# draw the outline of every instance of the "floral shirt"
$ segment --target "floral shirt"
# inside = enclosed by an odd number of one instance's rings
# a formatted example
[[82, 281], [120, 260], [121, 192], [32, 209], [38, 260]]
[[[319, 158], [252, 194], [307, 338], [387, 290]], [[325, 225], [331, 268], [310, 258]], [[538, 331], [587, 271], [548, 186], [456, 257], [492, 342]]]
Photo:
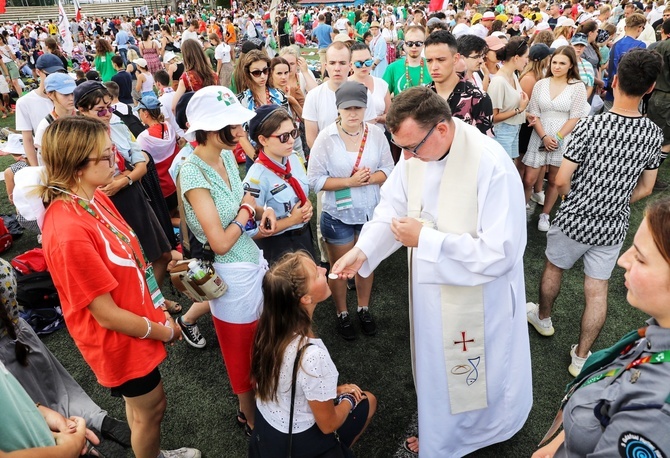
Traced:
[[[476, 127], [484, 134], [493, 137], [493, 109], [490, 97], [484, 93], [472, 83], [464, 79], [464, 74], [459, 74], [460, 80], [452, 92], [447, 100], [453, 116], [462, 120]], [[434, 81], [427, 86], [436, 92]]]

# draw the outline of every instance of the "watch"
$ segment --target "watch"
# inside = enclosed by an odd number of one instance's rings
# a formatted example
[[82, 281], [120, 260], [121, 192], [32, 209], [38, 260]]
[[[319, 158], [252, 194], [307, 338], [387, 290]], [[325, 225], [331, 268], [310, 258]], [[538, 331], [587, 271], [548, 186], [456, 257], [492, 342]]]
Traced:
[[133, 183], [133, 181], [131, 177], [130, 176], [126, 176], [127, 180], [128, 178], [129, 185], [130, 187]]

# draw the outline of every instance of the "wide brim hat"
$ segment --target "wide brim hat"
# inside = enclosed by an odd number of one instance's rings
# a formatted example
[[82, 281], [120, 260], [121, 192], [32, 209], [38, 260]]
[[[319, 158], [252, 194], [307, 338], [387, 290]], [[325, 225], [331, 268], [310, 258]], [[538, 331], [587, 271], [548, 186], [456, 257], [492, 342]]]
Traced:
[[189, 124], [189, 128], [185, 133], [192, 139], [195, 132], [200, 130], [207, 131], [218, 131], [229, 125], [241, 125], [252, 119], [257, 113], [244, 107], [240, 103], [233, 92], [229, 88], [222, 86], [207, 86], [197, 91], [190, 101], [186, 109], [186, 114]]

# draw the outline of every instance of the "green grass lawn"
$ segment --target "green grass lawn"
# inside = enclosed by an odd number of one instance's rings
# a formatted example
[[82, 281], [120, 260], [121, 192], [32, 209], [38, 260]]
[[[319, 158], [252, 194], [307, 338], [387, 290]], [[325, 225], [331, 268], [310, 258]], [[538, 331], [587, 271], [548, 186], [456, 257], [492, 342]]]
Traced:
[[[323, 338], [340, 373], [340, 383], [352, 382], [376, 394], [379, 400], [378, 412], [369, 429], [353, 450], [360, 457], [390, 457], [396, 454], [412, 424], [417, 409], [410, 365], [408, 320], [406, 252], [401, 249], [378, 268], [376, 274], [370, 307], [378, 322], [379, 334], [375, 337], [360, 336], [355, 342], [345, 342], [334, 332], [334, 307], [330, 299], [317, 307], [314, 318], [318, 334]], [[182, 341], [168, 348], [168, 358], [160, 367], [168, 399], [168, 408], [163, 422], [162, 441], [163, 448], [198, 447], [207, 458], [246, 457], [247, 439], [235, 423], [236, 397], [232, 394], [210, 318], [200, 319], [200, 328], [208, 343], [204, 350], [195, 350]], [[525, 427], [511, 440], [474, 453], [478, 457], [529, 457], [553, 420], [565, 386], [571, 379], [567, 371], [570, 345], [577, 342], [583, 299], [583, 272], [580, 264], [565, 274], [561, 293], [557, 301], [553, 318], [556, 334], [550, 338], [543, 338], [529, 328], [533, 365], [534, 406]], [[45, 343], [98, 404], [118, 418], [125, 416], [123, 403], [98, 384], [65, 329], [43, 339]], [[594, 348], [599, 349], [610, 345], [628, 331], [642, 325], [646, 317], [626, 303], [622, 269], [617, 267], [612, 275], [608, 320]], [[537, 210], [528, 227], [528, 244], [525, 257], [527, 300], [537, 301], [539, 281], [544, 264], [545, 234], [536, 230]], [[647, 201], [663, 195], [655, 194], [646, 200], [633, 205], [630, 231], [624, 249], [629, 247]], [[8, 259], [36, 245], [36, 236], [27, 233], [2, 257]], [[13, 213], [4, 188], [0, 185], [0, 213]], [[4, 170], [12, 161], [12, 157], [2, 157], [0, 165]], [[355, 293], [349, 292], [349, 307], [352, 312], [355, 306]], [[0, 121], [0, 126], [13, 126], [13, 117]], [[670, 180], [670, 172], [662, 170], [661, 179]], [[182, 296], [179, 300], [185, 307], [190, 303]]]

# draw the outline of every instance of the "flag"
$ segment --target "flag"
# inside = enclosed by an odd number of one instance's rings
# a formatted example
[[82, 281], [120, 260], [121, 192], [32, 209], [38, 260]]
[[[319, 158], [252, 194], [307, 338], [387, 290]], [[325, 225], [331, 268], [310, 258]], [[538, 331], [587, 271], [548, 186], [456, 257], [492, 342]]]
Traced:
[[431, 0], [429, 4], [429, 11], [431, 12], [435, 12], [440, 11], [443, 7], [443, 0]]
[[82, 17], [81, 11], [81, 7], [78, 0], [73, 0], [73, 4], [75, 11], [75, 19], [77, 22], [81, 21]]
[[59, 0], [58, 4], [59, 10], [58, 27], [62, 42], [61, 46], [63, 50], [66, 54], [71, 55], [73, 48], [73, 42], [68, 18], [62, 4], [61, 0]]
[[0, 14], [2, 14], [6, 12], [6, 0], [0, 0]]

